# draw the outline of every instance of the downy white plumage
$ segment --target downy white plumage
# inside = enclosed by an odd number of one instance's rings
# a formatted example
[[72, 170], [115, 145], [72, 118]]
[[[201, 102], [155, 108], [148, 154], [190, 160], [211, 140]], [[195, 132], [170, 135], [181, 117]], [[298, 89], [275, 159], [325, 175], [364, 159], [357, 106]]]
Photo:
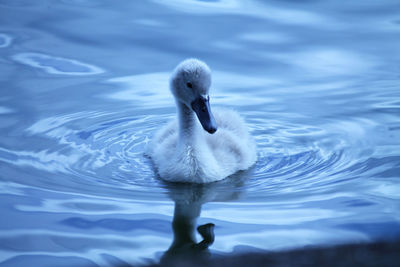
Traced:
[[168, 181], [177, 182], [205, 183], [221, 180], [238, 171], [247, 169], [256, 162], [256, 146], [242, 118], [235, 111], [222, 109], [214, 112], [215, 118], [211, 112], [208, 93], [211, 85], [211, 71], [205, 63], [196, 59], [187, 59], [179, 64], [174, 71], [170, 80], [170, 89], [175, 98], [178, 114], [178, 118], [160, 129], [155, 135], [149, 145], [147, 154], [151, 157], [161, 178]]

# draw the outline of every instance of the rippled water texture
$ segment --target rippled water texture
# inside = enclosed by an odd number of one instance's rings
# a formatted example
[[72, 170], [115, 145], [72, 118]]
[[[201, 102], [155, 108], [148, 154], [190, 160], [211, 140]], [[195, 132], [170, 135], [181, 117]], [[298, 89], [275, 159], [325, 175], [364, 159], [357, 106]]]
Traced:
[[[134, 264], [163, 260], [169, 257], [168, 249], [182, 253], [176, 246], [182, 235], [194, 235], [195, 225], [215, 223], [215, 242], [210, 248], [211, 255], [259, 250], [279, 250], [314, 245], [329, 245], [352, 242], [362, 242], [400, 238], [400, 8], [398, 1], [354, 1], [347, 3], [335, 1], [180, 1], [94, 1], [84, 0], [30, 1], [0, 1], [0, 214], [0, 266], [111, 266], [126, 262]], [[202, 186], [176, 185], [163, 182], [157, 177], [151, 162], [144, 154], [146, 145], [156, 130], [175, 116], [175, 106], [168, 89], [169, 74], [179, 61], [188, 57], [197, 57], [207, 62], [213, 70], [212, 107], [228, 107], [237, 110], [247, 121], [258, 147], [258, 161], [254, 167], [220, 182]], [[174, 219], [188, 226], [186, 230], [175, 231], [175, 243], [171, 246], [174, 235], [171, 224]], [[197, 243], [202, 239], [197, 233]]]

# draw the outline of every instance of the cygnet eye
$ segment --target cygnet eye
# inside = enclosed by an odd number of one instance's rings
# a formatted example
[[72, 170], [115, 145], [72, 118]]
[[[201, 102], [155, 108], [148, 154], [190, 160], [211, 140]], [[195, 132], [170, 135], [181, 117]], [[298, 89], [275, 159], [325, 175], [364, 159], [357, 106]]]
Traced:
[[193, 88], [192, 83], [188, 82], [187, 84], [186, 82], [186, 86], [189, 88], [192, 88], [192, 86]]

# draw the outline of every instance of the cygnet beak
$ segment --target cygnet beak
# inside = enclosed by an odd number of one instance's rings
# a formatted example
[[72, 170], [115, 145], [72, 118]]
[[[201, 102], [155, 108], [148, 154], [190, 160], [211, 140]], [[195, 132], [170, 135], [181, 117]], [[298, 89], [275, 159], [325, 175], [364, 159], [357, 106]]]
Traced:
[[204, 130], [211, 134], [215, 133], [217, 130], [217, 126], [214, 118], [211, 112], [211, 109], [209, 103], [209, 97], [206, 98], [202, 96], [200, 96], [194, 100], [191, 104], [191, 106], [193, 110], [196, 114]]

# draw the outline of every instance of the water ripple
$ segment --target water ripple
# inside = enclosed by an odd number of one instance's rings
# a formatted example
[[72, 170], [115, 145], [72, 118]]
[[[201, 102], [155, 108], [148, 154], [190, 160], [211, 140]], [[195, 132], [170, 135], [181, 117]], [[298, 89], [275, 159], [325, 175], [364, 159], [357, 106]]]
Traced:
[[77, 60], [60, 57], [57, 57], [39, 53], [34, 53], [22, 53], [14, 55], [13, 59], [18, 62], [27, 65], [37, 68], [42, 69], [48, 73], [52, 74], [71, 75], [90, 75], [99, 74], [104, 72], [104, 70], [96, 66], [81, 62]]
[[10, 46], [12, 42], [12, 37], [6, 34], [0, 33], [0, 48], [4, 48]]
[[[68, 182], [60, 180], [55, 184], [53, 190], [66, 189], [79, 192], [81, 185], [91, 184], [97, 187], [99, 192], [113, 194], [112, 190], [120, 191], [118, 197], [128, 197], [134, 192], [143, 197], [156, 199], [168, 192], [166, 184], [157, 177], [151, 162], [144, 154], [147, 144], [158, 127], [174, 117], [175, 113], [167, 113], [163, 115], [141, 115], [121, 117], [117, 113], [97, 112], [80, 112], [41, 119], [26, 129], [26, 133], [32, 136], [46, 137], [56, 142], [54, 146], [38, 151], [14, 151], [3, 148], [0, 151], [2, 161], [19, 166], [26, 166], [52, 173], [62, 173], [69, 175]], [[270, 194], [282, 194], [289, 191], [321, 190], [333, 183], [341, 183], [352, 179], [351, 175], [360, 175], [365, 172], [373, 171], [377, 173], [387, 170], [386, 161], [365, 162], [372, 154], [365, 137], [368, 128], [373, 128], [374, 124], [366, 120], [356, 121], [336, 121], [321, 126], [292, 123], [282, 120], [268, 120], [269, 128], [265, 127], [266, 120], [259, 120], [259, 116], [248, 115], [248, 121], [258, 144], [258, 160], [255, 166], [247, 171], [238, 173], [227, 179], [215, 184], [217, 191], [232, 191], [232, 184], [244, 191], [251, 192], [250, 197], [256, 199], [266, 192]], [[43, 179], [43, 184], [38, 186], [46, 188], [52, 185]], [[345, 181], [341, 179], [344, 173], [348, 174]], [[86, 126], [78, 126], [83, 119]], [[369, 169], [364, 166], [374, 166]]]

